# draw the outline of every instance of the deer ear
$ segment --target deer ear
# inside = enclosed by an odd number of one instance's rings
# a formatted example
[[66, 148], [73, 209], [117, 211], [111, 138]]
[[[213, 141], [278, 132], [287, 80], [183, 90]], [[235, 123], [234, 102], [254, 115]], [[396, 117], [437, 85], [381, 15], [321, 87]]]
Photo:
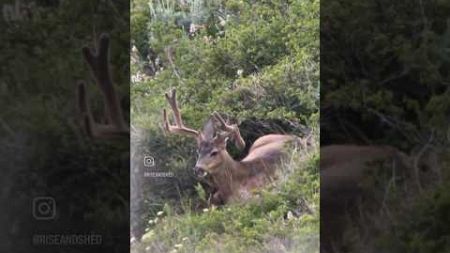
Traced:
[[229, 138], [228, 136], [224, 136], [219, 134], [220, 135], [215, 136], [213, 140], [215, 145], [220, 148], [223, 149], [225, 149], [227, 145], [227, 140], [228, 142]]
[[223, 143], [226, 144], [227, 144], [227, 143], [229, 139], [228, 135], [227, 137], [221, 137]]
[[204, 139], [203, 133], [201, 131], [196, 138], [197, 144], [199, 147], [200, 145]]
[[209, 118], [207, 122], [204, 125], [202, 131], [203, 138], [207, 140], [210, 140], [214, 138], [216, 130], [214, 125], [215, 123], [212, 118]]

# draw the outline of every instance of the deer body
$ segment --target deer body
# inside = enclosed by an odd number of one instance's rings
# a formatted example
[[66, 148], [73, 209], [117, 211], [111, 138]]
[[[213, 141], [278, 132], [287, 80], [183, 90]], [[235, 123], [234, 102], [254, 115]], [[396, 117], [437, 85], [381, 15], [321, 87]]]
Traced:
[[290, 142], [294, 142], [301, 138], [290, 135], [272, 134], [263, 136], [256, 140], [250, 149], [248, 155], [240, 161], [234, 160], [229, 154], [226, 149], [228, 140], [232, 141], [238, 149], [242, 150], [245, 146], [245, 143], [241, 136], [238, 128], [236, 124], [231, 125], [226, 123], [225, 121], [218, 113], [214, 112], [201, 131], [197, 131], [184, 126], [176, 99], [176, 91], [172, 89], [171, 94], [166, 93], [166, 98], [172, 109], [175, 120], [175, 125], [171, 125], [167, 118], [167, 112], [163, 110], [164, 126], [165, 130], [170, 133], [185, 134], [195, 137], [197, 144], [198, 159], [194, 168], [194, 172], [200, 179], [206, 179], [207, 183], [215, 189], [210, 199], [211, 204], [224, 204], [231, 201], [246, 199], [250, 194], [253, 189], [260, 187], [267, 183], [270, 178], [273, 177], [277, 166], [285, 153], [284, 147]]
[[[249, 153], [242, 161], [235, 161], [228, 153], [225, 149], [219, 154], [221, 162], [218, 168], [214, 170], [210, 170], [211, 179], [217, 190], [212, 199], [212, 204], [224, 203], [246, 199], [250, 196], [252, 190], [264, 186], [271, 178], [275, 176], [275, 170], [281, 159], [285, 154], [282, 149], [288, 144], [298, 138], [297, 136], [283, 135], [277, 135], [273, 134], [264, 136], [257, 139], [250, 149]], [[201, 158], [195, 167], [202, 166]]]
[[[371, 176], [383, 174], [389, 177], [385, 180], [397, 184], [400, 182], [407, 185], [412, 185], [416, 184], [420, 190], [420, 180], [424, 180], [432, 172], [426, 167], [433, 166], [427, 158], [434, 158], [431, 156], [420, 159], [424, 152], [417, 156], [408, 155], [394, 147], [390, 146], [368, 146], [346, 145], [331, 145], [321, 147], [320, 172], [321, 176], [321, 237], [323, 240], [321, 247], [324, 252], [342, 252], [341, 246], [346, 222], [349, 217], [353, 219], [360, 216], [365, 213], [379, 209], [384, 197], [377, 194], [375, 185], [363, 185]], [[358, 209], [361, 203], [364, 203], [364, 210]], [[409, 194], [414, 189], [410, 187], [407, 187]], [[380, 161], [386, 166], [378, 166]], [[421, 172], [426, 172], [423, 174], [418, 174]]]
[[377, 162], [384, 162], [388, 161], [393, 162], [398, 169], [397, 173], [401, 173], [405, 172], [406, 167], [410, 167], [409, 157], [405, 154], [397, 149], [389, 146], [368, 146], [346, 145], [334, 145], [321, 148], [321, 158], [320, 162], [321, 178], [321, 185], [324, 190], [332, 190], [338, 188], [346, 188], [351, 187], [356, 189], [365, 176], [372, 172], [370, 171], [379, 168], [376, 166], [370, 166], [370, 163]]

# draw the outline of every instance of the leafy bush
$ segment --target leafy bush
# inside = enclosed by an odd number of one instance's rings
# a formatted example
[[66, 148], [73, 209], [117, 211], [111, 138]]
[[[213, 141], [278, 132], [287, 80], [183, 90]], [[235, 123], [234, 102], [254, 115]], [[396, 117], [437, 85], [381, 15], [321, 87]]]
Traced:
[[422, 3], [403, 1], [392, 2], [388, 1], [377, 2], [372, 0], [356, 2], [344, 0], [324, 5], [323, 13], [326, 17], [321, 28], [323, 36], [321, 44], [323, 54], [322, 61], [322, 77], [325, 81], [322, 94], [322, 107], [325, 114], [323, 123], [334, 127], [339, 126], [339, 133], [336, 129], [323, 132], [323, 139], [331, 143], [345, 138], [342, 133], [350, 129], [360, 133], [353, 142], [363, 142], [369, 139], [377, 143], [388, 143], [404, 149], [409, 149], [418, 143], [423, 143], [433, 132], [438, 135], [437, 139], [447, 139], [448, 121], [447, 115], [449, 110], [448, 70], [450, 66], [448, 49], [450, 45], [448, 38], [450, 29], [445, 12], [449, 7], [445, 1], [429, 1]]
[[218, 208], [204, 209], [202, 213], [194, 212], [188, 199], [184, 199], [184, 210], [178, 213], [173, 211], [171, 205], [166, 205], [156, 218], [150, 219], [150, 225], [142, 238], [142, 242], [133, 245], [132, 252], [170, 252], [174, 249], [178, 252], [279, 252], [281, 248], [286, 252], [318, 252], [319, 234], [319, 198], [318, 149], [306, 154], [299, 151], [292, 152], [291, 160], [286, 160], [282, 169], [282, 176], [276, 184], [257, 193], [258, 197], [248, 203], [234, 204]]
[[450, 247], [450, 242], [448, 238], [450, 235], [450, 230], [448, 226], [450, 222], [450, 196], [448, 190], [448, 184], [446, 184], [428, 193], [411, 204], [410, 212], [406, 212], [407, 215], [398, 218], [400, 221], [392, 226], [392, 232], [385, 235], [380, 236], [377, 243], [379, 249], [385, 252], [446, 252]]

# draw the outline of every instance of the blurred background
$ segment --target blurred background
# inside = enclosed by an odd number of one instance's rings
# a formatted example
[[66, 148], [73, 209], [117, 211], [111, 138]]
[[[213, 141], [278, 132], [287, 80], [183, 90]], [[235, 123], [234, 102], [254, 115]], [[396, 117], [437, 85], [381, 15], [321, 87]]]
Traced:
[[[111, 39], [110, 52], [111, 71], [122, 103], [122, 109], [127, 120], [129, 111], [129, 1], [67, 1], [49, 0], [45, 1], [7, 0], [1, 2], [2, 15], [0, 22], [2, 33], [0, 43], [0, 166], [1, 170], [0, 183], [0, 222], [2, 229], [0, 233], [0, 252], [7, 252], [121, 252], [128, 250], [129, 194], [129, 139], [101, 140], [90, 138], [83, 129], [76, 98], [77, 80], [85, 80], [91, 113], [97, 122], [105, 122], [104, 102], [101, 94], [82, 57], [81, 48], [85, 46], [95, 49], [101, 33], [108, 33]], [[35, 235], [44, 234], [95, 234], [101, 236], [100, 245], [91, 246], [80, 243], [70, 246], [47, 245], [39, 241], [33, 241]]]
[[[334, 144], [385, 145], [395, 148], [410, 157], [414, 168], [418, 170], [420, 187], [414, 182], [393, 182], [394, 175], [368, 175], [362, 185], [371, 197], [351, 206], [346, 217], [340, 217], [347, 224], [335, 234], [344, 236], [342, 252], [447, 252], [450, 248], [448, 237], [450, 232], [448, 181], [449, 177], [450, 107], [449, 73], [450, 63], [450, 21], [449, 17], [450, 5], [448, 1], [380, 1], [370, 0], [356, 1], [343, 0], [335, 1], [321, 0], [321, 105], [321, 148]], [[324, 218], [320, 220], [325, 230], [332, 224], [333, 220]], [[384, 172], [393, 170], [394, 164], [386, 165]]]

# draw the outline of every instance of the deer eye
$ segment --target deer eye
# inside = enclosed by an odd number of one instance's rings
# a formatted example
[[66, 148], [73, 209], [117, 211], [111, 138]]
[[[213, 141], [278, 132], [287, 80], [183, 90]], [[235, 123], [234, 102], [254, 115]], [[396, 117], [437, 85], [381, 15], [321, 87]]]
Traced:
[[211, 158], [213, 156], [215, 156], [219, 153], [216, 151], [214, 151], [210, 153]]

